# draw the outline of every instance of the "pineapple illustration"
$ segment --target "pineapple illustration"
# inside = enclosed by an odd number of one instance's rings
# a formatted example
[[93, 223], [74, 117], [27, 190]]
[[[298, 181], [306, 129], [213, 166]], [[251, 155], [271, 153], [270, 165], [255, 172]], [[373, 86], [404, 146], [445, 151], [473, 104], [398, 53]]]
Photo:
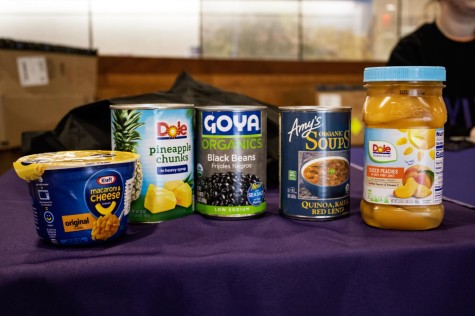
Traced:
[[[113, 150], [133, 152], [137, 154], [136, 147], [141, 139], [141, 134], [136, 130], [143, 125], [140, 121], [141, 112], [135, 110], [115, 109], [112, 113], [112, 126]], [[140, 195], [142, 186], [143, 178], [142, 165], [139, 159], [136, 164], [133, 188], [132, 189], [132, 201], [136, 200]]]

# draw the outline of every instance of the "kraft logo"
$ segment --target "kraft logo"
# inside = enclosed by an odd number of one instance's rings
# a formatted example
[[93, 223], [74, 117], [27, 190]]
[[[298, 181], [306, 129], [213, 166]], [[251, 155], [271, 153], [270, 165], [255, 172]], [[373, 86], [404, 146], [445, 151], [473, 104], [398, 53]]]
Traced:
[[203, 120], [202, 122], [203, 134], [208, 135], [250, 135], [254, 135], [261, 134], [261, 111], [255, 111], [235, 112], [227, 111], [225, 112], [203, 112]]
[[103, 176], [99, 178], [96, 180], [99, 185], [108, 185], [114, 183], [116, 181], [116, 177], [111, 175], [109, 176]]
[[382, 146], [378, 146], [377, 144], [373, 144], [372, 146], [372, 150], [374, 154], [391, 154], [391, 147], [387, 146], [383, 144]]
[[187, 134], [188, 128], [186, 124], [182, 124], [179, 120], [176, 125], [169, 125], [168, 123], [164, 122], [158, 122], [157, 125], [157, 139], [175, 139], [186, 138]]

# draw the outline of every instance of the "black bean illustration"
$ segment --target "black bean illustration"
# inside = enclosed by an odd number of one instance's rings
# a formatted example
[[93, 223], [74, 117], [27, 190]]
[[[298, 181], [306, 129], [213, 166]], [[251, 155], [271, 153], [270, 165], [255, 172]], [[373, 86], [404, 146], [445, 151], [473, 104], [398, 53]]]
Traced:
[[216, 206], [240, 206], [251, 205], [246, 195], [251, 184], [261, 182], [260, 178], [253, 174], [234, 173], [230, 171], [225, 173], [215, 173], [208, 177], [199, 178], [197, 186], [197, 195], [199, 203]]

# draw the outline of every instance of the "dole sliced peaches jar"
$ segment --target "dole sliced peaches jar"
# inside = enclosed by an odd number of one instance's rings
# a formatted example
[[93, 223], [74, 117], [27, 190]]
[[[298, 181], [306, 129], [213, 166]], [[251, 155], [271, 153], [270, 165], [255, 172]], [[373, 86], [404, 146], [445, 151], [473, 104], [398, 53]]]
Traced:
[[361, 204], [361, 215], [366, 224], [379, 228], [405, 230], [424, 230], [434, 228], [440, 225], [444, 216], [444, 208], [442, 204], [442, 187], [444, 132], [444, 125], [447, 119], [446, 107], [442, 96], [443, 82], [446, 76], [445, 67], [414, 66], [402, 67], [373, 67], [364, 69], [364, 78], [367, 95], [363, 109], [363, 120], [365, 124], [364, 159], [364, 189]]

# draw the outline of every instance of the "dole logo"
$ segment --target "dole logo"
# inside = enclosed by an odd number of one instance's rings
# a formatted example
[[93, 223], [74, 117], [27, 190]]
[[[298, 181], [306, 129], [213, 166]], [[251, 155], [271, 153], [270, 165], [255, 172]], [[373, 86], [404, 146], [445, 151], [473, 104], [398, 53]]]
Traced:
[[381, 145], [383, 146], [378, 146], [377, 144], [373, 144], [372, 147], [372, 149], [373, 153], [384, 154], [391, 154], [391, 147], [387, 146], [384, 144]]
[[112, 184], [116, 181], [116, 177], [112, 175], [108, 176], [104, 176], [100, 177], [96, 180], [99, 185], [107, 185]]
[[376, 162], [391, 162], [397, 160], [398, 154], [396, 149], [393, 144], [389, 142], [379, 141], [369, 141], [368, 148], [368, 152], [370, 159]]
[[157, 125], [157, 139], [173, 139], [186, 138], [188, 129], [186, 124], [182, 124], [179, 120], [176, 125], [169, 125], [168, 123], [164, 122], [158, 122]]

